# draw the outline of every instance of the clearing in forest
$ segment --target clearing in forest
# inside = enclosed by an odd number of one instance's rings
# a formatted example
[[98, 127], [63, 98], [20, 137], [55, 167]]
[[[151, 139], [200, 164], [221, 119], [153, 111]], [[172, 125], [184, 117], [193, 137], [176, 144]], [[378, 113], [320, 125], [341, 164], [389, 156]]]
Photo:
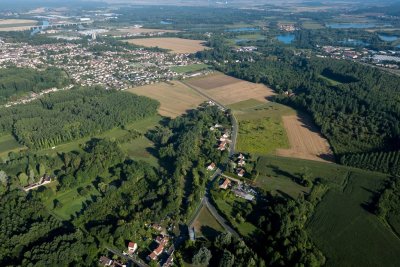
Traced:
[[135, 94], [146, 96], [150, 98], [158, 100], [161, 104], [159, 110], [160, 115], [174, 118], [181, 115], [185, 113], [189, 110], [197, 108], [199, 105], [208, 100], [202, 96], [192, 89], [178, 81], [174, 81], [172, 82], [164, 83], [160, 83], [133, 88], [129, 89], [128, 91]]
[[219, 73], [215, 73], [204, 77], [190, 79], [186, 83], [202, 91], [209, 96], [222, 104], [227, 105], [233, 104], [239, 102], [251, 99], [255, 99], [260, 101], [267, 102], [267, 98], [275, 94], [272, 89], [262, 84], [258, 84], [242, 80]]
[[297, 114], [282, 117], [284, 126], [286, 130], [291, 148], [289, 149], [278, 149], [276, 152], [277, 155], [287, 157], [292, 157], [296, 158], [320, 161], [331, 162], [335, 159], [328, 142], [320, 133], [318, 129], [309, 117], [305, 114], [297, 113]]
[[199, 51], [203, 51], [207, 48], [203, 45], [204, 41], [200, 40], [194, 40], [178, 38], [142, 38], [140, 39], [134, 39], [128, 40], [128, 42], [136, 45], [148, 47], [158, 47], [164, 49], [171, 50], [171, 53], [175, 53], [179, 54], [184, 53], [184, 54], [189, 53], [194, 53]]

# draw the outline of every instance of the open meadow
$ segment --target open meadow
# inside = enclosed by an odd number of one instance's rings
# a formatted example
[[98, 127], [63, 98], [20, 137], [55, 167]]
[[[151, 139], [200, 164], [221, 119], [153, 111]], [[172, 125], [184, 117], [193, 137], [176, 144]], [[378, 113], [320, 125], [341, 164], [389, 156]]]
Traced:
[[332, 162], [334, 159], [333, 153], [330, 148], [328, 141], [321, 135], [318, 129], [309, 117], [305, 114], [297, 113], [298, 114], [281, 117], [288, 136], [291, 149], [277, 149], [277, 155], [298, 158], [321, 161], [327, 161]]
[[141, 34], [158, 33], [173, 33], [180, 32], [175, 30], [157, 29], [140, 28], [132, 27], [125, 27], [123, 28], [116, 29], [116, 33], [117, 32], [128, 34]]
[[207, 100], [206, 98], [202, 96], [192, 89], [182, 83], [177, 81], [165, 83], [160, 83], [133, 88], [127, 90], [132, 93], [149, 97], [158, 100], [161, 104], [159, 109], [159, 113], [163, 116], [170, 117], [174, 118], [185, 113], [189, 110], [197, 108], [200, 104]]
[[269, 87], [262, 84], [258, 84], [242, 80], [229, 76], [219, 73], [215, 73], [207, 76], [196, 78], [191, 79], [185, 82], [186, 83], [202, 91], [207, 95], [219, 102], [225, 105], [229, 105], [246, 100], [255, 99], [260, 101], [267, 102], [267, 98], [275, 94]]
[[294, 110], [286, 106], [271, 102], [265, 103], [252, 99], [234, 104], [229, 106], [232, 110], [239, 123], [239, 129], [236, 150], [251, 153], [255, 155], [264, 155], [274, 153], [279, 148], [289, 148], [289, 142], [281, 119], [282, 115], [294, 113]]
[[18, 152], [18, 151], [26, 149], [27, 148], [19, 144], [11, 134], [7, 134], [7, 135], [0, 136], [0, 158], [6, 157], [7, 156], [9, 152]]
[[134, 39], [128, 40], [128, 42], [136, 45], [148, 47], [158, 47], [164, 49], [171, 50], [171, 53], [183, 54], [192, 53], [205, 50], [207, 48], [203, 45], [204, 41], [200, 40], [193, 40], [178, 38], [143, 38], [141, 39]]

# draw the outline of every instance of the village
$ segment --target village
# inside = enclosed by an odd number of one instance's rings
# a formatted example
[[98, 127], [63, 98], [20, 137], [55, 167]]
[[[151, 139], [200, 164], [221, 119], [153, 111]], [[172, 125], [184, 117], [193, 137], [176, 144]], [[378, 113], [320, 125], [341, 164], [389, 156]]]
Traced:
[[[195, 59], [189, 58], [187, 54], [171, 54], [167, 52], [150, 50], [143, 48], [132, 49], [122, 48], [117, 51], [109, 51], [107, 44], [93, 40], [88, 45], [68, 43], [61, 43], [38, 45], [31, 45], [24, 43], [7, 43], [0, 40], [0, 68], [4, 68], [9, 66], [26, 67], [37, 69], [43, 69], [47, 67], [55, 67], [65, 70], [75, 84], [82, 86], [92, 86], [99, 85], [103, 86], [107, 89], [113, 89], [122, 90], [127, 88], [180, 78], [190, 77], [190, 75], [175, 72], [171, 69], [176, 66], [185, 66], [200, 63]], [[105, 47], [104, 52], [102, 47]]]

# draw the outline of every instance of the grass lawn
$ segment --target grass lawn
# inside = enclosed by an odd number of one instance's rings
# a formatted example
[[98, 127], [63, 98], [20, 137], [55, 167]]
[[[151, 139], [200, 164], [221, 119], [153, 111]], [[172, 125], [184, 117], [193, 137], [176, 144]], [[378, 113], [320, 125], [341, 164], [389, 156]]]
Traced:
[[224, 229], [219, 223], [213, 216], [208, 209], [208, 208], [203, 206], [198, 216], [193, 225], [195, 229], [196, 236], [198, 237], [202, 236], [209, 240], [213, 241], [215, 237], [222, 232], [224, 232]]
[[264, 155], [274, 153], [277, 148], [289, 148], [290, 146], [283, 124], [281, 117], [284, 115], [289, 115], [294, 113], [294, 110], [288, 107], [275, 103], [263, 103], [256, 100], [249, 100], [237, 103], [230, 106], [239, 123], [239, 129], [237, 143], [237, 151], [249, 152], [256, 155]]
[[171, 68], [172, 71], [179, 73], [191, 73], [203, 70], [208, 69], [210, 66], [206, 64], [191, 64], [193, 65], [183, 66], [176, 66]]
[[0, 136], [0, 158], [5, 157], [7, 156], [9, 152], [22, 150], [27, 148], [23, 146], [18, 143], [12, 135], [8, 134], [6, 135]]

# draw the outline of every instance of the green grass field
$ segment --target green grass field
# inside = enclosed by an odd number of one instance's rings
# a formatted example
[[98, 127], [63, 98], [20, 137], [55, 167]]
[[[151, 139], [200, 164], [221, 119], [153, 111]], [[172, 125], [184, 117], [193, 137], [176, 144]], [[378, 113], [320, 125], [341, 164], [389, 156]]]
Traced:
[[400, 239], [391, 231], [389, 227], [376, 216], [364, 208], [371, 200], [375, 192], [380, 189], [387, 176], [382, 174], [334, 164], [273, 156], [264, 156], [259, 158], [257, 167], [261, 175], [255, 180], [256, 184], [270, 191], [279, 190], [285, 194], [296, 196], [302, 191], [302, 187], [293, 182], [293, 178], [307, 170], [311, 179], [320, 178], [326, 182], [329, 189], [322, 199], [308, 223], [307, 228], [313, 241], [322, 251], [327, 258], [327, 266], [395, 266], [394, 263], [400, 262]]
[[198, 216], [195, 222], [194, 221], [194, 226], [197, 238], [198, 237], [204, 237], [209, 240], [213, 240], [217, 235], [225, 231], [224, 230], [224, 229], [214, 217], [206, 207], [202, 207]]
[[[142, 160], [147, 162], [157, 167], [158, 160], [149, 152], [154, 148], [154, 144], [144, 136], [130, 142], [126, 143], [121, 143], [121, 149], [127, 153], [131, 157], [136, 160]], [[156, 115], [133, 123], [125, 126], [125, 129], [119, 128], [115, 128], [111, 130], [105, 132], [94, 137], [95, 138], [108, 138], [111, 140], [122, 137], [128, 133], [127, 129], [128, 130], [136, 130], [143, 133], [159, 124], [162, 117]], [[75, 150], [79, 151], [82, 144], [83, 144], [91, 139], [90, 137], [80, 139], [67, 143], [59, 145], [54, 149], [48, 149], [42, 150], [37, 153], [42, 154], [46, 154], [51, 156], [55, 156], [58, 153], [66, 152]]]
[[342, 83], [336, 80], [334, 80], [325, 76], [321, 75], [319, 75], [319, 79], [320, 78], [328, 82], [330, 85], [335, 86], [341, 84], [342, 84]]
[[[64, 192], [55, 193], [55, 189], [56, 183], [52, 183], [52, 185], [48, 187], [53, 189], [54, 195], [46, 201], [44, 203], [48, 210], [55, 214], [58, 217], [63, 220], [68, 220], [74, 215], [82, 209], [84, 202], [91, 199], [91, 196], [95, 196], [99, 195], [98, 191], [93, 187], [90, 191], [86, 196], [82, 196], [78, 194], [77, 189], [75, 188], [70, 189]], [[53, 202], [55, 198], [60, 202], [62, 206], [58, 208], [53, 209]], [[84, 186], [89, 184], [81, 185], [79, 186]]]
[[203, 70], [208, 69], [210, 66], [206, 64], [191, 64], [193, 65], [183, 66], [176, 66], [171, 68], [172, 71], [179, 73], [191, 73]]
[[385, 177], [379, 174], [359, 171], [357, 172], [351, 172], [347, 179], [347, 183], [340, 189], [330, 189], [317, 208], [307, 227], [313, 240], [322, 251], [327, 258], [327, 266], [397, 266], [400, 261], [400, 239], [383, 223], [373, 214], [364, 209], [363, 205], [369, 202], [374, 192], [380, 188]]
[[248, 152], [257, 155], [261, 155], [272, 154], [278, 148], [289, 148], [290, 146], [281, 118], [284, 115], [289, 115], [294, 113], [294, 110], [288, 107], [275, 103], [263, 103], [256, 100], [247, 100], [229, 106], [238, 120], [239, 124], [239, 129], [237, 143], [237, 151]]
[[324, 25], [314, 21], [307, 21], [309, 20], [302, 22], [302, 26], [304, 29], [313, 30], [321, 29], [325, 28]]
[[7, 135], [0, 136], [0, 158], [5, 157], [7, 156], [9, 152], [22, 150], [27, 148], [23, 146], [18, 143], [12, 135], [9, 134]]

